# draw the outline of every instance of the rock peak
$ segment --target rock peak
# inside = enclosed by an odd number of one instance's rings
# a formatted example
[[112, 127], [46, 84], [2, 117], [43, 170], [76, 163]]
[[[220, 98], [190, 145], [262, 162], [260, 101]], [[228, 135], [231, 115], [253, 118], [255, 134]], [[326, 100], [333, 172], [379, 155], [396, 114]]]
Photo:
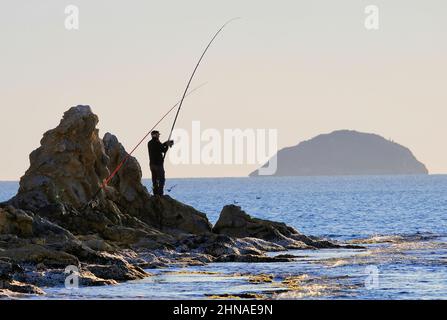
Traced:
[[[69, 207], [79, 210], [87, 204], [100, 187], [102, 183], [128, 154], [116, 136], [107, 132], [102, 140], [99, 136], [97, 127], [98, 117], [92, 111], [90, 106], [78, 105], [65, 112], [62, 119], [57, 127], [46, 132], [41, 141], [41, 146], [30, 154], [30, 166], [20, 181], [20, 186], [18, 194], [8, 202], [17, 208], [39, 212], [51, 212], [55, 205], [61, 207]], [[149, 225], [161, 229], [166, 228], [173, 229], [178, 228], [183, 231], [198, 233], [211, 231], [211, 227], [205, 215], [170, 198], [162, 199], [156, 207], [153, 198], [141, 181], [142, 177], [142, 170], [136, 158], [129, 157], [125, 164], [110, 182], [97, 196], [97, 205], [96, 210], [115, 216], [117, 221], [123, 220], [122, 215], [129, 215], [140, 219]], [[176, 216], [176, 224], [169, 220]]]

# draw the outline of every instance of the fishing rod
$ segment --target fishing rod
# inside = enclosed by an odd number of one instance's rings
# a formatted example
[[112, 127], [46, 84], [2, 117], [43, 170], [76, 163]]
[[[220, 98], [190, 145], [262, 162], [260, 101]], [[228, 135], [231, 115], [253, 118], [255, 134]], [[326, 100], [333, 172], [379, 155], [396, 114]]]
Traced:
[[[155, 124], [145, 135], [136, 145], [122, 160], [107, 178], [103, 180], [102, 184], [94, 194], [86, 205], [82, 208], [82, 212], [83, 211], [94, 202], [100, 191], [104, 189], [123, 166], [135, 151], [149, 135], [172, 111], [179, 105], [181, 101], [179, 101], [169, 109]], [[203, 83], [196, 87], [187, 94], [188, 96], [207, 84]]]
[[[204, 50], [201, 55], [189, 79], [180, 101], [180, 103], [175, 116], [168, 139], [168, 141], [170, 141], [173, 131], [175, 127], [178, 116], [183, 104], [184, 99], [187, 95], [188, 90], [196, 72], [203, 58], [211, 45], [216, 38], [223, 29], [230, 23], [235, 20], [239, 19], [241, 18], [237, 17], [231, 19], [224, 23], [218, 31], [217, 31], [209, 42]], [[163, 154], [163, 159], [166, 157], [167, 151]]]
[[[203, 58], [211, 45], [215, 39], [224, 28], [231, 22], [240, 18], [238, 17], [226, 21], [222, 26], [214, 35], [202, 53], [189, 79], [186, 87], [183, 93], [181, 100], [170, 109], [139, 142], [123, 159], [113, 171], [107, 179], [105, 179], [99, 188], [95, 193], [89, 202], [84, 206], [83, 211], [88, 206], [93, 203], [98, 195], [102, 189], [104, 189], [130, 157], [132, 154], [147, 137], [164, 118], [173, 110], [178, 106], [178, 107], [171, 130], [169, 135], [168, 142], [171, 138], [177, 119], [185, 98], [196, 90], [203, 85], [196, 88], [189, 93], [188, 92], [190, 85], [199, 66]], [[163, 156], [163, 160], [166, 156], [167, 152]]]

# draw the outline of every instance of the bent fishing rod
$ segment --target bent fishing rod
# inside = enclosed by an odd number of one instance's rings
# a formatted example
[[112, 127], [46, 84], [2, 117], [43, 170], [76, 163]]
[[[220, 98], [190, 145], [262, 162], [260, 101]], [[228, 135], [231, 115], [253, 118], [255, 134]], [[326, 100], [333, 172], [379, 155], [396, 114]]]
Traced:
[[[197, 70], [205, 55], [211, 45], [222, 30], [230, 23], [235, 20], [239, 19], [241, 18], [237, 17], [231, 19], [224, 23], [221, 27], [214, 35], [205, 48], [200, 57], [189, 79], [180, 101], [180, 103], [175, 116], [171, 129], [168, 139], [169, 142], [171, 138], [171, 137], [177, 121], [179, 113], [182, 107], [184, 99], [187, 96], [188, 90]], [[166, 157], [167, 151], [163, 154], [163, 159]]]
[[[221, 27], [214, 35], [203, 51], [189, 79], [186, 87], [181, 98], [180, 102], [173, 106], [154, 126], [140, 141], [123, 159], [113, 171], [107, 179], [105, 179], [99, 188], [92, 197], [90, 201], [84, 206], [83, 211], [90, 205], [94, 202], [97, 196], [108, 184], [118, 172], [130, 157], [132, 154], [147, 137], [150, 133], [168, 114], [178, 106], [178, 107], [171, 130], [169, 135], [168, 142], [171, 138], [177, 119], [185, 98], [194, 91], [198, 89], [197, 88], [188, 93], [189, 87], [200, 64], [209, 48], [221, 31], [231, 22], [240, 18], [237, 17], [229, 20], [221, 26]], [[163, 160], [166, 156], [167, 152], [163, 156]]]
[[[104, 179], [102, 183], [98, 189], [87, 203], [81, 210], [83, 211], [95, 201], [98, 195], [110, 182], [113, 178], [124, 165], [134, 152], [143, 142], [156, 127], [181, 103], [179, 101], [169, 109], [154, 125], [136, 145], [121, 161], [112, 172], [106, 179]], [[189, 92], [187, 96], [193, 93], [205, 85], [207, 83], [203, 83], [195, 88]]]

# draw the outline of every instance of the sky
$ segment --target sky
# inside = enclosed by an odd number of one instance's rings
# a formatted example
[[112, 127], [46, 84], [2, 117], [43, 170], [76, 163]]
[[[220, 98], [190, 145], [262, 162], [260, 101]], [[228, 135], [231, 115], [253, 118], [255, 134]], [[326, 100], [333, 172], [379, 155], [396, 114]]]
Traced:
[[[193, 121], [200, 121], [201, 128], [228, 129], [276, 129], [278, 133], [278, 148], [291, 146], [320, 134], [342, 129], [376, 133], [410, 148], [417, 158], [425, 164], [432, 174], [447, 173], [447, 150], [445, 146], [447, 110], [447, 91], [445, 87], [447, 72], [447, 2], [440, 0], [413, 1], [409, 0], [366, 1], [358, 0], [323, 1], [319, 0], [291, 0], [273, 1], [251, 0], [128, 1], [74, 0], [14, 0], [2, 5], [0, 16], [0, 106], [1, 110], [0, 135], [0, 180], [18, 180], [29, 166], [29, 153], [38, 147], [43, 133], [58, 124], [64, 111], [77, 104], [90, 105], [99, 118], [100, 136], [112, 131], [129, 151], [146, 132], [181, 96], [194, 66], [206, 44], [217, 29], [230, 18], [242, 17], [228, 26], [209, 50], [193, 81], [192, 87], [207, 82], [205, 86], [186, 99], [177, 126], [190, 131]], [[233, 165], [175, 164], [167, 163], [167, 177], [245, 176], [258, 165]], [[72, 4], [79, 8], [79, 30], [66, 30], [64, 8]], [[379, 30], [367, 30], [364, 25], [367, 5], [376, 5], [379, 9]], [[147, 149], [143, 146], [134, 153], [142, 167], [144, 177], [149, 177]], [[157, 127], [166, 138], [172, 122], [172, 117]]]

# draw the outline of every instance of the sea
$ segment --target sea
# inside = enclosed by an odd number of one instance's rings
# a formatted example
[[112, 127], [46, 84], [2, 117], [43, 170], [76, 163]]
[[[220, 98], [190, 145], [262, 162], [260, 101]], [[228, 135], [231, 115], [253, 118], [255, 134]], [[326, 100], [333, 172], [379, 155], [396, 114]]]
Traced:
[[[353, 176], [331, 177], [269, 177], [168, 179], [166, 189], [170, 196], [194, 207], [207, 215], [211, 223], [215, 223], [224, 205], [235, 204], [254, 217], [284, 222], [305, 234], [363, 246], [362, 250], [348, 249], [299, 250], [286, 252], [298, 256], [293, 262], [273, 263], [213, 263], [203, 266], [155, 269], [146, 270], [153, 275], [145, 279], [108, 286], [67, 289], [63, 287], [44, 288], [46, 296], [28, 297], [34, 299], [206, 299], [226, 297], [266, 297], [276, 299], [447, 299], [447, 175], [415, 175], [411, 176]], [[0, 182], [0, 201], [7, 200], [17, 192], [19, 182]], [[271, 275], [271, 281], [253, 281], [253, 275]], [[150, 189], [150, 180], [144, 180], [145, 185]]]

